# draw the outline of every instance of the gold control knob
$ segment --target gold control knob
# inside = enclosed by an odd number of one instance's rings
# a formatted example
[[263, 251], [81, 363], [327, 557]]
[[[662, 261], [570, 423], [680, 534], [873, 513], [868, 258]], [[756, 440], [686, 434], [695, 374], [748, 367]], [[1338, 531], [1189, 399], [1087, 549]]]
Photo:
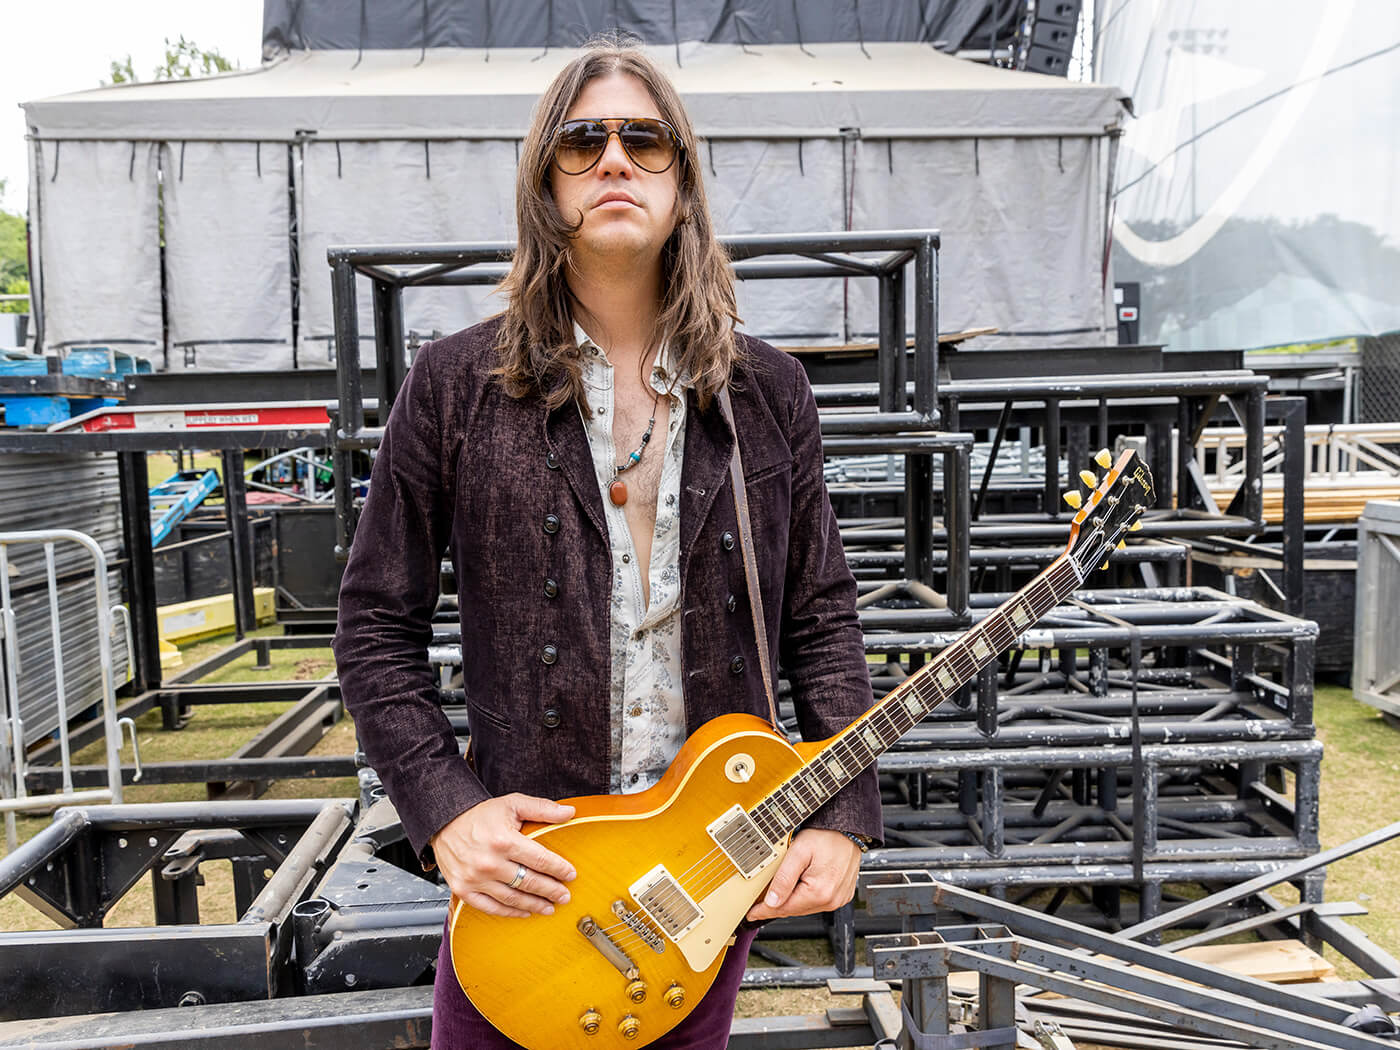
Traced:
[[623, 1038], [629, 1040], [635, 1039], [639, 1033], [640, 1029], [640, 1022], [635, 1016], [628, 1014], [618, 1023], [618, 1029]]
[[594, 1009], [589, 1009], [583, 1013], [579, 1019], [579, 1024], [586, 1034], [591, 1035], [595, 1035], [600, 1030], [602, 1019], [601, 1013]]
[[626, 994], [630, 1000], [635, 1003], [641, 1003], [646, 1000], [647, 992], [647, 986], [642, 980], [633, 980], [627, 985]]
[[667, 1006], [677, 1010], [684, 1004], [685, 998], [685, 992], [681, 985], [673, 983], [665, 992], [663, 998]]

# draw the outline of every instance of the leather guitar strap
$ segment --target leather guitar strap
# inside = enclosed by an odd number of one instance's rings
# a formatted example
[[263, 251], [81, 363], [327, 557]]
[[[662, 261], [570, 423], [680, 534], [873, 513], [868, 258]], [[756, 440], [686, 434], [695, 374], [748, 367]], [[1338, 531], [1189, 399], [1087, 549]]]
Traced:
[[722, 388], [717, 395], [720, 410], [734, 435], [733, 453], [730, 463], [730, 471], [733, 487], [740, 543], [749, 595], [755, 639], [761, 665], [761, 674], [773, 727], [781, 735], [785, 735], [779, 721], [772, 683], [773, 667], [770, 657], [757, 566], [755, 545], [753, 540], [737, 430], [727, 389]]

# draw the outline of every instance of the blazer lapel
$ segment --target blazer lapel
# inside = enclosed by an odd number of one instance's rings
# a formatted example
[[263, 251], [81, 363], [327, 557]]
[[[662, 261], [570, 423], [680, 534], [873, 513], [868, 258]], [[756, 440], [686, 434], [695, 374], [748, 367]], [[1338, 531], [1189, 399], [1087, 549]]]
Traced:
[[606, 548], [609, 539], [601, 493], [587, 439], [575, 402], [570, 401], [553, 411], [546, 411], [544, 423], [546, 445], [558, 460], [561, 470], [590, 521], [598, 531]]
[[693, 389], [688, 391], [686, 438], [682, 476], [680, 519], [680, 549], [682, 565], [686, 563], [689, 554], [711, 510], [718, 491], [726, 482], [735, 436], [713, 400], [706, 412], [700, 412]]

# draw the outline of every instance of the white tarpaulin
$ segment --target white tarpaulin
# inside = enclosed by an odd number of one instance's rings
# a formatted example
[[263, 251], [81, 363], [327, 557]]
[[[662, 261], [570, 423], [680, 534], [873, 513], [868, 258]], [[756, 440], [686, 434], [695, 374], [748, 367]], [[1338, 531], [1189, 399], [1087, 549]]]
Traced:
[[1400, 82], [1400, 6], [1388, 0], [1246, 0], [1231, 4], [1135, 4], [1128, 0], [1109, 0], [1098, 5], [1096, 57], [1100, 79], [1118, 83], [1133, 96], [1136, 119], [1127, 121], [1116, 177], [1115, 278], [1141, 282], [1142, 339], [1180, 348], [1257, 347], [1400, 330], [1400, 124], [1397, 120], [1396, 84]]
[[[326, 366], [334, 329], [326, 251], [330, 245], [365, 244], [413, 244], [455, 241], [498, 241], [514, 239], [514, 189], [516, 144], [509, 141], [385, 141], [371, 142], [311, 142], [307, 146], [296, 186], [301, 218], [301, 272], [309, 277], [302, 284], [302, 367]], [[405, 330], [426, 336], [433, 332], [449, 333], [501, 310], [499, 303], [484, 286], [416, 287], [404, 291]], [[366, 344], [374, 335], [369, 281], [361, 277], [356, 290], [361, 341]]]
[[[939, 216], [940, 252], [939, 328], [947, 332], [994, 325], [1000, 332], [978, 345], [1017, 346], [1096, 344], [1116, 341], [1116, 326], [1103, 293], [1102, 260], [1104, 215], [1099, 141], [1085, 138], [1001, 138], [982, 140], [861, 142], [853, 177], [853, 226], [858, 229], [894, 228], [907, 223], [906, 216], [932, 212]], [[851, 327], [854, 338], [874, 338], [879, 326], [874, 282], [852, 281]], [[913, 285], [908, 281], [906, 317], [912, 317]]]
[[167, 145], [162, 153], [169, 333], [169, 369], [279, 369], [293, 366], [291, 307], [288, 166], [288, 147], [282, 144], [181, 142]]
[[[681, 44], [652, 51], [681, 92], [701, 136], [701, 163], [720, 233], [936, 228], [944, 230], [943, 328], [998, 324], [1018, 346], [1096, 341], [1105, 321], [1101, 270], [1105, 155], [1121, 109], [1116, 89], [975, 65], [916, 43], [765, 45], [758, 54], [732, 45]], [[572, 51], [433, 49], [416, 51], [300, 52], [255, 71], [198, 80], [122, 85], [26, 104], [28, 122], [47, 151], [63, 140], [64, 155], [130, 149], [133, 139], [166, 142], [164, 178], [176, 181], [182, 141], [186, 171], [165, 212], [171, 344], [196, 343], [196, 367], [249, 366], [281, 344], [245, 341], [284, 338], [291, 280], [285, 253], [278, 253], [276, 175], [248, 173], [247, 153], [265, 161], [292, 148], [299, 278], [296, 364], [325, 366], [333, 327], [327, 246], [511, 240], [517, 149], [538, 96]], [[875, 327], [871, 281], [750, 282], [738, 290], [748, 331], [782, 340], [821, 343], [859, 337]], [[410, 288], [404, 295], [404, 328], [424, 335], [454, 330], [500, 308], [481, 288]], [[79, 225], [126, 203], [104, 201], [95, 189], [66, 198], [63, 207]], [[133, 237], [144, 260], [159, 249], [150, 214]], [[361, 340], [373, 338], [368, 282], [360, 283]], [[49, 183], [39, 177], [40, 226], [49, 221]], [[184, 347], [171, 345], [171, 366], [184, 364]], [[137, 220], [126, 214], [111, 227], [132, 231]], [[257, 257], [257, 273], [242, 273], [240, 259]], [[65, 330], [70, 318], [54, 316], [47, 332]], [[80, 249], [66, 241], [51, 245], [60, 256]], [[209, 169], [222, 154], [231, 166], [220, 175]], [[45, 318], [63, 301], [42, 297]]]
[[45, 349], [54, 350], [76, 345], [105, 345], [150, 358], [158, 368], [163, 362], [164, 339], [161, 316], [157, 168], [157, 146], [153, 143], [121, 142], [54, 142], [41, 144], [31, 181], [37, 185], [40, 199], [39, 224]]

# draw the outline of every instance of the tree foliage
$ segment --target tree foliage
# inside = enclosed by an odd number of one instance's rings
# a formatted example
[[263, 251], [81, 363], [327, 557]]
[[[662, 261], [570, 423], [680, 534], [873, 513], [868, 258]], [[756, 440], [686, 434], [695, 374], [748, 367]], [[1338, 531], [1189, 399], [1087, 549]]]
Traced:
[[[23, 217], [0, 208], [0, 294], [26, 294], [29, 290], [27, 259], [26, 224]], [[28, 305], [22, 301], [0, 301], [0, 312], [28, 312]], [[3, 198], [7, 181], [0, 177], [0, 198]]]
[[[181, 34], [175, 43], [165, 37], [164, 61], [154, 68], [152, 78], [158, 81], [208, 76], [237, 69], [236, 64], [230, 62], [216, 49], [202, 49], [195, 42], [187, 40]], [[110, 81], [103, 81], [103, 85], [139, 82], [141, 78], [134, 69], [130, 54], [123, 59], [110, 61]]]

